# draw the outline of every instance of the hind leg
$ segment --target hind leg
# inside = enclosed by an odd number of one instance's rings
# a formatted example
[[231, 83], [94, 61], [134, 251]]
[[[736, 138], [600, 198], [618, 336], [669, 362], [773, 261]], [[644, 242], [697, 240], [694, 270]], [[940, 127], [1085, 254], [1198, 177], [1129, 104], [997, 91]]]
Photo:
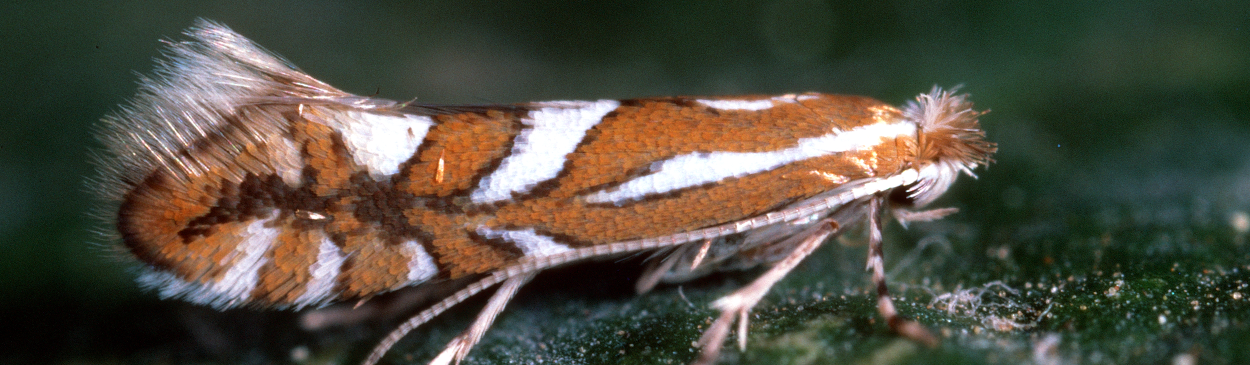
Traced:
[[721, 310], [721, 314], [705, 332], [698, 343], [702, 349], [701, 354], [694, 364], [711, 364], [716, 360], [732, 325], [736, 320], [738, 324], [738, 344], [740, 349], [745, 349], [747, 335], [748, 315], [751, 309], [758, 303], [774, 284], [784, 277], [831, 235], [838, 231], [839, 227], [835, 221], [827, 219], [818, 223], [817, 229], [805, 237], [787, 256], [750, 284], [732, 293], [713, 302], [712, 307]]
[[520, 288], [538, 273], [533, 272], [510, 278], [503, 282], [491, 298], [470, 327], [450, 342], [441, 353], [431, 361], [429, 365], [440, 365], [459, 364], [489, 328], [498, 314], [502, 312], [506, 305]]

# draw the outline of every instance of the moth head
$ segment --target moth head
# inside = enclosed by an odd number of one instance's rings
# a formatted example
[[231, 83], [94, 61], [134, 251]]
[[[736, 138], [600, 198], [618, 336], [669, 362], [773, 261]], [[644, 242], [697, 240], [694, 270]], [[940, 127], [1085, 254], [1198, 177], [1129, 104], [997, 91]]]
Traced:
[[935, 86], [929, 93], [920, 95], [906, 105], [903, 111], [904, 117], [917, 124], [918, 152], [915, 168], [919, 171], [918, 181], [906, 189], [905, 200], [917, 207], [926, 205], [945, 193], [961, 172], [976, 177], [972, 170], [991, 161], [991, 156], [996, 150], [996, 144], [984, 140], [985, 133], [980, 128], [977, 118], [985, 112], [973, 110], [973, 104], [966, 100], [967, 94], [953, 94], [953, 90], [947, 91]]

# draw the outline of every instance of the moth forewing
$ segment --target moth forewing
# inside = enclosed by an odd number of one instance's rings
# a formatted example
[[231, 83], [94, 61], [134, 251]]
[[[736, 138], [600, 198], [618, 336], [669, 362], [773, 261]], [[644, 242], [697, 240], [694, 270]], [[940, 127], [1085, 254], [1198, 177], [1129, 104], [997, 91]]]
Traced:
[[881, 312], [895, 331], [931, 343], [922, 326], [897, 318], [881, 275], [880, 216], [889, 208], [899, 217], [934, 219], [941, 211], [911, 212], [943, 194], [958, 175], [988, 162], [995, 145], [984, 140], [970, 102], [937, 88], [900, 110], [867, 97], [807, 93], [772, 96], [664, 97], [622, 100], [536, 102], [511, 105], [444, 105], [404, 103], [349, 94], [318, 81], [223, 26], [203, 20], [188, 32], [189, 41], [173, 42], [153, 77], [142, 79], [138, 96], [118, 113], [105, 118], [102, 134], [106, 149], [97, 160], [121, 242], [143, 267], [142, 283], [161, 294], [215, 307], [314, 308], [341, 301], [361, 301], [396, 289], [438, 282], [465, 286], [416, 315], [381, 342], [366, 362], [375, 363], [403, 334], [474, 294], [503, 283], [469, 330], [451, 342], [436, 362], [456, 362], [467, 354], [519, 287], [543, 269], [586, 259], [650, 251], [661, 253], [638, 288], [643, 292], [659, 282], [684, 280], [716, 270], [771, 265], [757, 281], [715, 302], [722, 315], [702, 339], [702, 361], [713, 361], [733, 322], [745, 337], [746, 315], [765, 293], [825, 239], [860, 221], [870, 226], [869, 266], [878, 289]]

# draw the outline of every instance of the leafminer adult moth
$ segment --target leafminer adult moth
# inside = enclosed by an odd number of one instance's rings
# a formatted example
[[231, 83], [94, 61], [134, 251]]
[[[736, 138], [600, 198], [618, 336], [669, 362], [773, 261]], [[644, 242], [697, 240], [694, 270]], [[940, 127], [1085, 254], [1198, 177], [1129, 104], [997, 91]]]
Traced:
[[581, 260], [650, 251], [656, 256], [637, 287], [643, 293], [660, 282], [683, 280], [728, 267], [769, 266], [756, 281], [712, 303], [722, 313], [702, 336], [699, 363], [713, 363], [733, 323], [738, 323], [739, 346], [745, 346], [747, 315], [772, 286], [828, 238], [852, 223], [865, 222], [870, 229], [868, 266], [877, 289], [879, 309], [893, 330], [924, 343], [937, 341], [922, 325], [898, 317], [884, 281], [881, 241], [882, 217], [888, 212], [901, 221], [936, 219], [953, 210], [914, 211], [943, 194], [958, 176], [988, 162], [996, 147], [986, 140], [967, 97], [936, 88], [900, 109], [866, 97], [810, 93], [773, 96], [665, 97], [619, 100], [535, 102], [509, 105], [444, 105], [396, 102], [346, 93], [315, 79], [222, 25], [202, 20], [186, 33], [190, 40], [171, 43], [153, 76], [142, 79], [137, 97], [102, 122], [105, 148], [97, 159], [105, 198], [114, 203], [113, 223], [124, 248], [143, 264], [142, 284], [168, 296], [214, 307], [317, 308], [333, 302], [359, 300], [410, 286], [420, 291], [460, 282], [458, 291], [419, 313], [380, 343], [365, 364], [374, 364], [403, 334], [474, 294], [500, 285], [476, 321], [434, 360], [437, 365], [457, 362], [469, 352], [518, 288], [544, 269]]

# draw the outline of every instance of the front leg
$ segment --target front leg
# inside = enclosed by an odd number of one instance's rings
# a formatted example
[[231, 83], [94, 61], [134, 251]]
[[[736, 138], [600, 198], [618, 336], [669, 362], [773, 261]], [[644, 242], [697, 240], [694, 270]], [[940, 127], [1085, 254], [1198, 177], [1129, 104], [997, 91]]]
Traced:
[[694, 364], [706, 365], [715, 362], [736, 316], [738, 324], [738, 344], [740, 349], [745, 349], [747, 336], [748, 315], [750, 311], [768, 292], [773, 285], [786, 275], [817, 248], [831, 235], [839, 230], [837, 222], [829, 219], [817, 223], [816, 230], [806, 235], [802, 242], [782, 260], [750, 284], [712, 303], [712, 307], [721, 310], [721, 314], [702, 336], [698, 343], [702, 349], [701, 354]]
[[869, 238], [869, 250], [866, 269], [872, 271], [872, 280], [877, 290], [878, 313], [885, 319], [892, 330], [903, 336], [930, 347], [935, 347], [938, 343], [938, 339], [922, 325], [916, 322], [902, 318], [898, 315], [887, 287], [884, 270], [884, 261], [882, 247], [882, 221], [880, 217], [880, 212], [881, 199], [870, 199], [868, 216]]

